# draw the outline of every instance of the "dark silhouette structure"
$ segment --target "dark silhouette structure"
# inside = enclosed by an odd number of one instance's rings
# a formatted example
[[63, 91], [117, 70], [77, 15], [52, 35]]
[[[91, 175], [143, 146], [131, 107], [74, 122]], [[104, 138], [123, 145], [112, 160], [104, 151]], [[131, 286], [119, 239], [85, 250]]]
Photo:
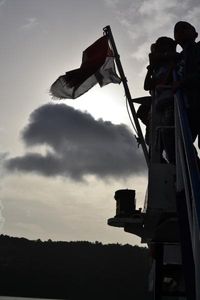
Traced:
[[[147, 162], [148, 172], [148, 182], [143, 210], [136, 210], [135, 195], [124, 200], [125, 202], [130, 201], [135, 205], [126, 205], [127, 210], [125, 216], [117, 206], [116, 215], [108, 220], [108, 225], [123, 228], [127, 232], [141, 237], [141, 243], [147, 243], [152, 257], [152, 266], [149, 278], [149, 289], [154, 300], [182, 299], [187, 300], [200, 300], [200, 291], [199, 286], [200, 276], [200, 178], [199, 165], [193, 143], [195, 138], [199, 132], [199, 111], [200, 61], [199, 44], [194, 42], [197, 36], [195, 28], [186, 22], [179, 22], [175, 27], [175, 40], [183, 47], [183, 51], [174, 65], [170, 67], [166, 83], [170, 82], [169, 92], [171, 96], [167, 96], [165, 102], [162, 89], [160, 94], [161, 98], [159, 103], [159, 86], [157, 80], [160, 76], [153, 76], [152, 69], [148, 70], [145, 86], [147, 90], [152, 89], [151, 96], [151, 114], [148, 155], [144, 152], [144, 156]], [[162, 47], [154, 57], [156, 45], [152, 46], [151, 62], [159, 67], [156, 71], [162, 75], [158, 62], [167, 62], [167, 68], [169, 61], [164, 60], [171, 54], [163, 52], [163, 43], [166, 38], [157, 41]], [[174, 122], [168, 122], [170, 118], [161, 123], [159, 113], [167, 103], [167, 108], [163, 109], [172, 116], [174, 111]], [[165, 133], [169, 131], [169, 124], [172, 131], [173, 144], [167, 142]], [[131, 100], [136, 103], [143, 103], [146, 97]], [[148, 125], [147, 118], [141, 119], [140, 110], [137, 116]], [[163, 148], [166, 152], [167, 160], [163, 162]], [[141, 139], [139, 130], [139, 139], [143, 145], [143, 139]], [[123, 192], [120, 196], [123, 202]], [[132, 109], [133, 117], [136, 113]], [[174, 41], [171, 40], [174, 48]]]

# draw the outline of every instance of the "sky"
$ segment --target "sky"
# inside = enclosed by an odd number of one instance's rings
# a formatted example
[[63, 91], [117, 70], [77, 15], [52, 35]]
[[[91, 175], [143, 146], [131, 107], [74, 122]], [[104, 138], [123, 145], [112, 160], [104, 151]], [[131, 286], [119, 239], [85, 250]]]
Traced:
[[81, 63], [82, 51], [102, 36], [104, 27], [110, 24], [124, 70], [132, 97], [140, 97], [148, 95], [143, 89], [143, 85], [150, 46], [160, 36], [173, 36], [173, 25], [180, 20], [191, 22], [200, 33], [200, 7], [199, 0], [153, 0], [149, 1], [111, 0], [0, 0], [0, 32], [1, 36], [0, 55], [1, 73], [0, 80], [1, 84], [0, 95], [1, 102], [0, 119], [0, 164], [1, 188], [0, 205], [1, 209], [0, 226], [1, 233], [30, 239], [74, 241], [78, 240], [99, 241], [103, 243], [140, 244], [140, 238], [125, 232], [121, 229], [108, 226], [107, 219], [115, 215], [115, 205], [114, 194], [116, 190], [127, 188], [136, 190], [137, 208], [143, 207], [147, 184], [147, 170], [142, 151], [137, 146], [133, 129], [127, 112], [125, 96], [122, 84], [110, 84], [102, 88], [97, 85], [76, 100], [53, 101], [49, 93], [49, 88], [56, 78], [67, 71], [78, 68]]

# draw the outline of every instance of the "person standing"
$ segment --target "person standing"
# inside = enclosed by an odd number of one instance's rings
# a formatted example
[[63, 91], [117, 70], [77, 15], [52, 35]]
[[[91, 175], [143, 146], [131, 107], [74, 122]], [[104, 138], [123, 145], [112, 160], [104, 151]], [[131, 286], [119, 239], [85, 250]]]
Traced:
[[181, 46], [183, 50], [180, 54], [179, 62], [177, 65], [177, 72], [178, 80], [173, 83], [173, 88], [174, 92], [180, 88], [186, 96], [186, 106], [191, 133], [193, 142], [195, 141], [197, 136], [200, 132], [200, 118], [199, 114], [200, 110], [200, 43], [195, 41], [198, 35], [194, 26], [187, 22], [183, 21], [180, 21], [175, 24], [174, 29], [174, 38], [177, 44]]
[[178, 55], [176, 51], [176, 44], [174, 40], [169, 37], [164, 36], [157, 39], [155, 43], [151, 47], [151, 52], [149, 55], [149, 65], [147, 68], [147, 72], [144, 83], [144, 90], [149, 91], [152, 96], [152, 109], [151, 111], [153, 115], [151, 124], [152, 124], [151, 136], [154, 146], [158, 141], [158, 146], [154, 147], [153, 152], [159, 154], [154, 155], [156, 160], [160, 157], [160, 161], [164, 161], [162, 154], [163, 150], [165, 150], [167, 161], [170, 163], [175, 164], [175, 150], [174, 125], [174, 96], [172, 91], [173, 77], [173, 71], [176, 65]]

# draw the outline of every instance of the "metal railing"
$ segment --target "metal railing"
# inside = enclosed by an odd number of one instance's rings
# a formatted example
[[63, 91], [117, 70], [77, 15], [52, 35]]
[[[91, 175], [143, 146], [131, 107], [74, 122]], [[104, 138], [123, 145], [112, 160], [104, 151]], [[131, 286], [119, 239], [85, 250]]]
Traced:
[[[200, 164], [198, 161], [197, 153], [193, 144], [189, 123], [186, 106], [185, 107], [186, 99], [184, 94], [180, 91], [178, 91], [175, 96], [175, 129], [176, 151], [176, 188], [179, 195], [181, 194], [184, 199], [180, 199], [182, 202], [185, 201], [185, 206], [186, 216], [188, 220], [188, 225], [189, 239], [185, 238], [183, 241], [181, 238], [181, 243], [185, 243], [187, 249], [191, 247], [192, 258], [193, 262], [193, 266], [187, 261], [191, 258], [186, 258], [189, 268], [193, 268], [194, 280], [195, 286], [194, 288], [195, 300], [200, 300], [200, 175], [199, 170]], [[184, 257], [183, 262], [184, 264]]]

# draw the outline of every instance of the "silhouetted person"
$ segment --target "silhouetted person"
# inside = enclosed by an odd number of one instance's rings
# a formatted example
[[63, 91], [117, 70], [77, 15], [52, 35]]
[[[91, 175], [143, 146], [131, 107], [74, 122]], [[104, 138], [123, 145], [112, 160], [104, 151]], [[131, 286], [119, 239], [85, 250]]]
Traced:
[[151, 46], [151, 52], [149, 55], [149, 63], [147, 74], [144, 83], [144, 89], [149, 91], [153, 97], [157, 114], [160, 115], [160, 126], [163, 127], [160, 132], [161, 132], [161, 152], [163, 147], [164, 151], [165, 150], [167, 158], [169, 162], [175, 164], [175, 148], [174, 129], [169, 127], [174, 127], [174, 99], [172, 90], [173, 78], [173, 70], [176, 64], [178, 55], [176, 52], [176, 44], [174, 40], [168, 37], [161, 37], [157, 39], [156, 43]]
[[147, 72], [144, 82], [144, 90], [151, 92], [149, 93], [151, 94], [153, 87], [154, 89], [153, 80], [153, 75], [155, 63], [154, 63], [152, 58], [153, 58], [155, 52], [155, 48], [156, 48], [155, 44], [156, 43], [152, 44], [150, 48], [149, 59], [149, 65], [147, 67]]
[[186, 106], [188, 114], [189, 124], [190, 125], [193, 143], [200, 132], [200, 77], [200, 42], [196, 43], [195, 41], [198, 35], [194, 26], [187, 22], [183, 21], [179, 21], [174, 28], [174, 37], [176, 42], [181, 46], [183, 50], [180, 54], [180, 59], [177, 68], [178, 81], [174, 82], [174, 91], [180, 88], [186, 96], [187, 101]]
[[137, 116], [142, 122], [146, 127], [145, 140], [146, 144], [149, 146], [150, 142], [149, 144], [150, 126], [151, 110], [151, 101], [147, 101], [146, 103], [142, 103], [139, 107], [137, 111]]

